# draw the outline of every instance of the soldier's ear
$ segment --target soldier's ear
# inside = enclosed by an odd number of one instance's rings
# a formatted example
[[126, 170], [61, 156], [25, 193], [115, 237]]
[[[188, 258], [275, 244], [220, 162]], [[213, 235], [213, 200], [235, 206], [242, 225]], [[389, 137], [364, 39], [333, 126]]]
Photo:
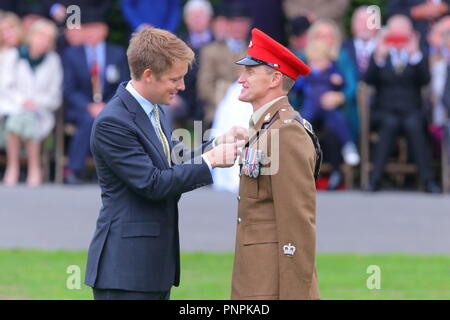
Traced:
[[277, 71], [272, 74], [272, 76], [271, 87], [275, 88], [279, 86], [282, 86], [283, 78], [283, 74], [281, 72]]

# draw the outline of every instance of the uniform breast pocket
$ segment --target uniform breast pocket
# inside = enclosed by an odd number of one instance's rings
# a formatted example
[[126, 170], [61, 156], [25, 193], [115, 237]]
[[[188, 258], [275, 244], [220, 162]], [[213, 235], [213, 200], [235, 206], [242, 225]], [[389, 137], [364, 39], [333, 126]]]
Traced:
[[258, 179], [252, 178], [242, 174], [240, 182], [240, 187], [239, 194], [241, 197], [254, 198], [254, 199], [258, 198]]

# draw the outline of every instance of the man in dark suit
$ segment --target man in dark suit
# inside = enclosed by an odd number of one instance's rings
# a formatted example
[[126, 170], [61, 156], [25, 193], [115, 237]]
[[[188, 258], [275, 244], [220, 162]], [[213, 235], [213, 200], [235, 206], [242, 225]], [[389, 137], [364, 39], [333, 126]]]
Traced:
[[[194, 53], [185, 43], [169, 32], [154, 28], [144, 28], [132, 37], [127, 54], [132, 77], [131, 81], [120, 85], [115, 95], [95, 120], [91, 136], [91, 149], [96, 162], [103, 203], [94, 236], [89, 249], [85, 283], [94, 288], [94, 299], [169, 299], [171, 286], [178, 286], [180, 277], [180, 252], [178, 226], [178, 204], [181, 194], [212, 183], [211, 170], [216, 167], [228, 167], [234, 164], [239, 146], [243, 146], [248, 137], [246, 129], [234, 127], [226, 134], [204, 144], [199, 152], [184, 150], [171, 137], [171, 130], [165, 115], [159, 105], [169, 105], [179, 91], [184, 90], [184, 77], [194, 57]], [[201, 150], [209, 150], [202, 154]]]
[[64, 92], [65, 114], [66, 121], [73, 123], [76, 127], [76, 131], [70, 142], [68, 153], [69, 162], [65, 172], [65, 182], [71, 184], [77, 184], [81, 183], [80, 177], [85, 167], [85, 163], [89, 153], [89, 137], [94, 119], [103, 108], [105, 104], [114, 94], [117, 88], [118, 84], [129, 79], [129, 72], [124, 48], [104, 42], [108, 33], [108, 27], [104, 22], [103, 17], [87, 12], [82, 14], [82, 31], [85, 45], [69, 47], [63, 56], [64, 72]]
[[362, 6], [356, 9], [352, 17], [352, 33], [353, 37], [343, 42], [343, 46], [347, 51], [355, 64], [358, 68], [358, 79], [362, 80], [370, 62], [370, 58], [376, 47], [376, 42], [375, 38], [377, 33], [377, 29], [369, 27], [368, 21], [370, 21], [371, 13], [367, 11], [368, 6]]
[[424, 119], [422, 114], [421, 93], [421, 88], [430, 81], [430, 76], [427, 59], [419, 48], [419, 37], [413, 30], [411, 22], [406, 16], [397, 15], [390, 18], [388, 22], [386, 34], [379, 37], [376, 50], [372, 58], [366, 74], [366, 82], [376, 87], [376, 99], [375, 103], [380, 115], [379, 141], [375, 151], [374, 167], [369, 185], [369, 191], [375, 191], [379, 189], [384, 167], [397, 136], [402, 129], [404, 131], [412, 149], [413, 158], [418, 167], [420, 176], [427, 192], [434, 193], [441, 191], [434, 181], [432, 171], [430, 167], [430, 157], [424, 130]]
[[[201, 60], [200, 53], [202, 48], [213, 41], [214, 39], [210, 26], [211, 19], [213, 15], [213, 9], [209, 1], [205, 0], [189, 0], [184, 7], [183, 14], [187, 29], [187, 33], [181, 35], [180, 38], [194, 51], [197, 61], [188, 72], [185, 78], [186, 90], [180, 93], [180, 97], [184, 100], [182, 106], [174, 110], [174, 118], [181, 121], [190, 120], [203, 120], [204, 110], [204, 102], [197, 96], [197, 79], [199, 67], [199, 61]], [[185, 123], [185, 127], [193, 127], [192, 124]]]

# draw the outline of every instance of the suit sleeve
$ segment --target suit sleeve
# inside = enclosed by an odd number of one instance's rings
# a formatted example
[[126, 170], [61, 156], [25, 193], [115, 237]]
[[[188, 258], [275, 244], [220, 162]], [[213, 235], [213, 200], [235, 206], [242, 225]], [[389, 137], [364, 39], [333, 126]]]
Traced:
[[168, 197], [181, 195], [183, 193], [208, 184], [212, 184], [212, 179], [211, 174], [207, 165], [202, 159], [194, 159], [193, 164], [183, 164], [177, 165], [165, 170], [161, 170], [154, 165], [150, 156], [145, 152], [134, 131], [118, 119], [109, 118], [105, 118], [95, 125], [92, 135], [92, 145], [93, 151], [99, 155], [122, 181], [137, 193], [150, 200], [157, 201], [163, 200]]
[[[273, 199], [275, 210], [279, 247], [279, 273], [280, 299], [311, 299], [311, 289], [315, 268], [316, 240], [316, 192], [314, 176], [315, 160], [315, 151], [312, 141], [306, 132], [295, 123], [284, 124], [279, 131], [279, 161], [278, 172], [271, 176]], [[283, 247], [290, 244], [296, 248], [293, 257], [285, 255]], [[299, 288], [291, 283], [301, 284]]]

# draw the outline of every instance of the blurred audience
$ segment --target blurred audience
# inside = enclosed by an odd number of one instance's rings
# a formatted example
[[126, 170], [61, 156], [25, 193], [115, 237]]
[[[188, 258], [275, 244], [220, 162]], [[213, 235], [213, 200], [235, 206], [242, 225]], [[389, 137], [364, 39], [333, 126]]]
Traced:
[[427, 39], [427, 35], [433, 23], [443, 16], [450, 13], [450, 0], [390, 0], [386, 2], [386, 8], [388, 17], [399, 14], [405, 15], [412, 20], [414, 29], [420, 33], [420, 42], [423, 51], [428, 47]]
[[358, 79], [364, 79], [364, 76], [369, 64], [370, 58], [376, 47], [376, 37], [378, 30], [375, 28], [370, 28], [369, 22], [372, 14], [368, 12], [368, 6], [361, 6], [356, 9], [352, 17], [352, 23], [351, 28], [352, 34], [352, 38], [345, 40], [342, 47], [345, 48], [349, 54], [357, 68], [358, 72]]
[[[227, 90], [222, 100], [219, 102], [212, 126], [212, 131], [211, 136], [217, 137], [225, 133], [234, 126], [239, 126], [248, 129], [251, 116], [253, 112], [253, 106], [249, 103], [240, 101], [238, 98], [241, 92], [242, 86], [238, 82], [234, 82]], [[234, 193], [238, 193], [239, 189], [239, 165], [237, 161], [233, 167], [213, 171], [213, 188], [220, 191], [226, 191]]]
[[248, 45], [248, 39], [251, 23], [249, 11], [245, 3], [236, 2], [232, 2], [224, 8], [228, 21], [229, 31], [227, 37], [223, 40], [217, 40], [208, 45], [201, 50], [201, 57], [198, 78], [198, 91], [199, 97], [205, 101], [204, 129], [208, 129], [211, 126], [218, 103], [223, 97], [229, 86], [238, 79], [239, 66], [234, 63], [245, 55]]
[[356, 98], [358, 79], [357, 68], [346, 49], [342, 47], [342, 35], [337, 25], [331, 20], [326, 20], [322, 19], [315, 22], [308, 31], [307, 49], [309, 44], [315, 41], [323, 41], [328, 47], [330, 51], [332, 59], [336, 61], [337, 68], [343, 75], [345, 84], [342, 92], [334, 91], [329, 91], [322, 96], [323, 104], [330, 108], [337, 108], [341, 106], [350, 128], [353, 141], [357, 142], [359, 138], [359, 119]]
[[[210, 43], [214, 40], [212, 31], [210, 30], [211, 19], [213, 15], [213, 9], [210, 3], [206, 0], [189, 0], [186, 4], [183, 10], [183, 15], [187, 28], [187, 33], [180, 35], [181, 39], [183, 39], [194, 52], [196, 57], [196, 61], [185, 76], [185, 90], [178, 93], [182, 99], [173, 111], [173, 116], [174, 120], [203, 120], [204, 104], [202, 100], [197, 97], [197, 79], [199, 67], [199, 61], [201, 61], [201, 49], [206, 45]], [[183, 125], [192, 127], [191, 123]]]
[[[356, 146], [353, 141], [349, 127], [344, 115], [340, 109], [328, 104], [324, 103], [323, 96], [328, 92], [342, 92], [344, 85], [344, 78], [342, 73], [338, 69], [329, 48], [325, 42], [319, 40], [315, 40], [308, 44], [306, 55], [308, 63], [312, 70], [308, 77], [303, 78], [303, 86], [304, 96], [303, 107], [300, 112], [304, 118], [311, 122], [316, 130], [320, 130], [321, 125], [326, 127], [327, 132], [337, 137], [342, 156], [345, 162], [349, 165], [354, 166], [359, 164], [360, 158]], [[334, 190], [338, 188], [343, 180], [340, 171], [340, 156], [336, 149], [327, 150], [329, 160], [333, 167], [327, 187], [328, 190]]]
[[81, 177], [85, 167], [85, 163], [90, 151], [89, 143], [91, 127], [95, 118], [102, 110], [107, 101], [115, 94], [118, 84], [129, 79], [129, 71], [125, 52], [123, 48], [106, 42], [106, 38], [108, 34], [108, 27], [104, 21], [104, 17], [86, 12], [81, 18], [84, 45], [71, 47], [66, 50], [63, 57], [64, 73], [64, 91], [65, 119], [75, 125], [76, 131], [71, 139], [68, 150], [69, 162], [65, 172], [65, 182], [69, 184], [78, 184], [82, 182]]
[[440, 189], [434, 181], [430, 163], [430, 155], [427, 146], [425, 131], [425, 121], [423, 116], [421, 91], [422, 87], [429, 83], [430, 77], [427, 60], [421, 52], [419, 42], [419, 35], [414, 31], [411, 21], [405, 15], [396, 15], [389, 18], [385, 32], [381, 32], [378, 38], [376, 50], [371, 59], [365, 80], [376, 88], [376, 106], [379, 110], [382, 120], [378, 129], [379, 141], [376, 146], [374, 156], [374, 167], [370, 179], [368, 190], [373, 191], [379, 190], [384, 168], [398, 135], [402, 130], [409, 142], [414, 160], [418, 167], [420, 176], [426, 191], [432, 193], [439, 193]]
[[57, 34], [57, 28], [53, 23], [47, 20], [42, 19], [32, 23], [24, 45], [17, 48], [13, 48], [4, 53], [0, 83], [2, 87], [2, 94], [0, 98], [0, 105], [2, 109], [9, 109], [6, 125], [7, 139], [7, 164], [4, 179], [4, 184], [10, 187], [18, 183], [20, 169], [20, 142], [24, 141], [28, 161], [27, 182], [28, 186], [39, 186], [42, 182], [42, 178], [40, 158], [41, 142], [51, 131], [55, 125], [54, 112], [62, 103], [62, 81], [63, 73], [59, 56], [53, 51]]
[[137, 31], [146, 26], [151, 26], [167, 30], [176, 33], [178, 29], [181, 18], [181, 10], [182, 6], [180, 0], [121, 0], [121, 6], [123, 15], [126, 20], [133, 31]]
[[228, 34], [229, 25], [228, 24], [228, 20], [226, 16], [225, 9], [225, 5], [221, 4], [217, 5], [216, 4], [213, 8], [214, 14], [212, 18], [211, 25], [211, 29], [213, 34], [213, 38], [218, 41], [221, 40], [225, 40]]
[[299, 16], [306, 16], [313, 22], [319, 19], [329, 19], [334, 21], [342, 34], [344, 31], [344, 17], [350, 5], [351, 0], [313, 0], [315, 1], [307, 0], [283, 0], [284, 12], [287, 18], [291, 20], [292, 19]]

